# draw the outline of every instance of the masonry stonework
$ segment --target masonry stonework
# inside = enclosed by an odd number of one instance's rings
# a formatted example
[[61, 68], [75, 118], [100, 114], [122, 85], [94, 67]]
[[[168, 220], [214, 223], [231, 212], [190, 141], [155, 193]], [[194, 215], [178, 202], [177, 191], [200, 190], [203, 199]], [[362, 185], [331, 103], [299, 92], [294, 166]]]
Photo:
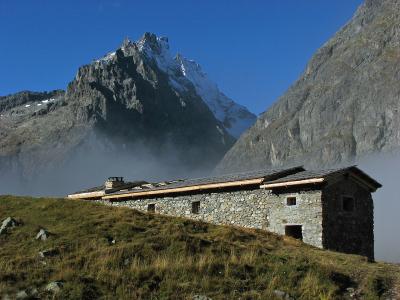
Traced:
[[[261, 189], [255, 189], [253, 190], [227, 191], [157, 198], [125, 200], [120, 202], [108, 202], [108, 204], [115, 206], [123, 206], [143, 211], [147, 211], [149, 204], [155, 204], [155, 212], [167, 215], [184, 217], [216, 224], [225, 224], [252, 228], [265, 229], [283, 235], [285, 234], [285, 226], [290, 225], [298, 225], [302, 226], [302, 234], [304, 242], [321, 248], [323, 247], [322, 240], [322, 215], [321, 190], [315, 190], [285, 193], [274, 193], [269, 190]], [[200, 208], [198, 214], [192, 213], [192, 202], [200, 201]], [[287, 206], [287, 197], [296, 197], [296, 205]]]
[[[374, 238], [373, 229], [374, 225], [373, 210], [373, 200], [370, 192], [348, 177], [343, 179], [324, 188], [322, 197], [323, 201], [323, 247], [329, 249], [346, 253], [355, 253], [366, 256], [373, 259], [374, 255]], [[343, 207], [343, 197], [348, 197], [354, 199], [354, 206], [352, 211], [346, 211]]]
[[69, 199], [82, 199], [95, 201], [114, 206], [122, 206], [148, 212], [188, 218], [212, 223], [262, 229], [282, 235], [288, 235], [302, 240], [306, 243], [320, 248], [361, 255], [374, 259], [373, 204], [372, 194], [382, 185], [355, 166], [324, 170], [305, 170], [302, 166], [277, 170], [262, 170], [204, 178], [177, 180], [149, 183], [144, 181], [124, 182], [121, 177], [111, 177], [108, 181], [117, 182], [117, 187], [109, 189], [107, 184], [68, 195]]

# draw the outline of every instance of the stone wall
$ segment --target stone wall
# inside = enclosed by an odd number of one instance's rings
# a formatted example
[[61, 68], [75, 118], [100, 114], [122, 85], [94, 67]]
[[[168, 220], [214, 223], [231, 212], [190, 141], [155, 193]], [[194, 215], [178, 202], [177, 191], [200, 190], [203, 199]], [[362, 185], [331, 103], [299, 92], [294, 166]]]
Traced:
[[[320, 190], [311, 190], [309, 191], [295, 192], [274, 194], [268, 199], [270, 209], [268, 213], [269, 225], [267, 229], [273, 232], [284, 235], [286, 225], [302, 225], [303, 242], [322, 248], [322, 215], [321, 192]], [[287, 207], [286, 202], [287, 197], [296, 197], [296, 205]]]
[[[373, 200], [370, 192], [349, 178], [343, 177], [343, 179], [324, 188], [322, 196], [323, 200], [323, 214], [324, 218], [323, 225], [323, 233], [324, 237], [323, 244], [324, 248], [330, 249], [341, 252], [348, 253], [358, 254], [366, 256], [373, 260], [374, 256], [374, 237], [373, 228], [374, 224], [373, 215]], [[354, 211], [346, 211], [343, 209], [342, 196], [351, 197], [354, 199]]]
[[[128, 201], [107, 203], [116, 206], [125, 206], [143, 211], [147, 211], [149, 204], [155, 204], [155, 211], [162, 214], [174, 216], [180, 216], [212, 223], [217, 224], [225, 224], [246, 227], [264, 229], [280, 234], [285, 234], [285, 225], [302, 225], [303, 241], [307, 243], [318, 247], [322, 247], [322, 215], [321, 194], [321, 190], [285, 193], [272, 193], [271, 191], [262, 189], [251, 190], [229, 191], [159, 198], [127, 200]], [[296, 197], [296, 205], [292, 206], [286, 206], [286, 197], [291, 196]], [[200, 201], [200, 208], [198, 214], [192, 213], [192, 202]]]

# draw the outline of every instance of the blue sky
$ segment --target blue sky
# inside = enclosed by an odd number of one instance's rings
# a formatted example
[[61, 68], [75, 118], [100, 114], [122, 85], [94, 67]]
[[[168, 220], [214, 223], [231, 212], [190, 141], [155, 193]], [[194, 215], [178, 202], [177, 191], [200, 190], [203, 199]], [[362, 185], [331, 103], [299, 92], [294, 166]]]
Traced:
[[315, 51], [350, 19], [362, 0], [229, 0], [136, 1], [110, 0], [61, 1], [55, 0], [0, 0], [0, 96], [23, 90], [39, 91], [63, 88], [73, 79], [78, 67], [117, 48], [126, 36], [136, 40], [146, 31], [169, 37], [172, 52], [180, 52], [186, 57], [196, 60], [225, 93], [257, 114], [267, 109], [301, 74], [307, 62]]

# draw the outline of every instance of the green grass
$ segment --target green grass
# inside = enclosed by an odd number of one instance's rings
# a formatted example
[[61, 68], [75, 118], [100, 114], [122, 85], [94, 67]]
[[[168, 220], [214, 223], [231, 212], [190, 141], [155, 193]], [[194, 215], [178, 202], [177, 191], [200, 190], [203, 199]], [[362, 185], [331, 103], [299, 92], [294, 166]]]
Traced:
[[[0, 297], [5, 294], [13, 296], [19, 290], [35, 287], [40, 291], [42, 298], [52, 298], [52, 295], [43, 293], [43, 286], [52, 281], [64, 281], [64, 288], [56, 297], [60, 299], [191, 299], [195, 294], [206, 295], [214, 299], [275, 299], [273, 291], [277, 289], [288, 292], [297, 299], [344, 299], [348, 286], [360, 291], [362, 299], [378, 299], [390, 289], [399, 277], [399, 266], [381, 263], [370, 263], [363, 257], [343, 254], [317, 249], [290, 238], [285, 238], [263, 231], [212, 225], [180, 218], [176, 218], [144, 213], [129, 209], [104, 206], [100, 204], [70, 200], [0, 196], [0, 220], [11, 216], [24, 223], [0, 236]], [[42, 226], [54, 234], [47, 241], [38, 241], [33, 238]], [[38, 256], [39, 250], [57, 248], [60, 252], [58, 256], [42, 259]], [[108, 243], [110, 238], [116, 239], [115, 244]]]

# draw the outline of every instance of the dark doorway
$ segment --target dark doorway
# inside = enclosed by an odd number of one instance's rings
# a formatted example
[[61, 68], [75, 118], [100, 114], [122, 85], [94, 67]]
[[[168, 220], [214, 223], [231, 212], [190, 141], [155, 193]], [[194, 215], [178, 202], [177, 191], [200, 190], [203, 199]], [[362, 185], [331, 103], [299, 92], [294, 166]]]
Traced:
[[155, 212], [155, 204], [148, 204], [147, 211], [153, 213]]
[[300, 225], [289, 225], [285, 226], [285, 235], [288, 236], [292, 237], [296, 239], [303, 240], [302, 230], [302, 226]]
[[199, 214], [200, 208], [200, 201], [194, 201], [196, 202], [192, 202], [192, 213], [195, 214]]

